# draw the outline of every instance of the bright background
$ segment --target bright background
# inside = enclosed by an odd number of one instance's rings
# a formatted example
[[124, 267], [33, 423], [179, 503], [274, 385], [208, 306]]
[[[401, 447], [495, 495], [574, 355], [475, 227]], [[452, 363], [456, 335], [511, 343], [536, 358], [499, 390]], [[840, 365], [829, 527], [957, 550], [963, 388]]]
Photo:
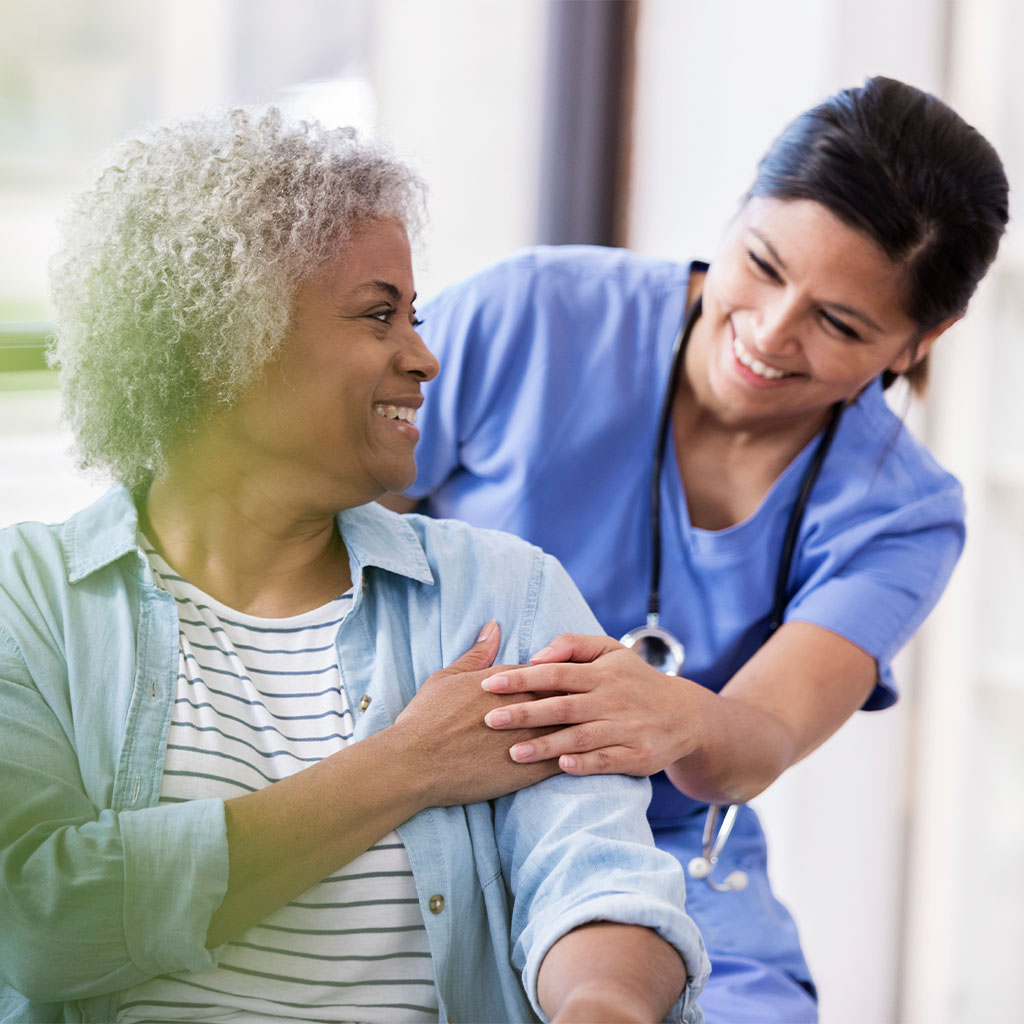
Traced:
[[[0, 0], [0, 526], [23, 518], [62, 519], [100, 489], [72, 471], [51, 372], [12, 369], [23, 338], [47, 330], [46, 260], [54, 245], [56, 215], [107, 145], [141, 121], [226, 102], [277, 102], [328, 121], [353, 123], [388, 139], [431, 183], [431, 222], [417, 272], [422, 296], [537, 237], [549, 5], [540, 0]], [[901, 405], [911, 426], [965, 482], [970, 509], [968, 547], [947, 596], [898, 665], [905, 698], [889, 713], [861, 715], [759, 800], [771, 836], [776, 887], [795, 912], [821, 992], [823, 1024], [997, 1022], [1024, 1021], [1024, 642], [1024, 405], [1021, 401], [1024, 244], [1015, 225], [966, 322], [940, 344], [928, 401]], [[945, 97], [992, 140], [1005, 159], [1013, 189], [1024, 183], [1024, 80], [1018, 61], [1024, 6], [1004, 0], [639, 0], [626, 242], [638, 251], [683, 259], [711, 255], [760, 154], [786, 120], [831, 92], [879, 72], [903, 79]]]

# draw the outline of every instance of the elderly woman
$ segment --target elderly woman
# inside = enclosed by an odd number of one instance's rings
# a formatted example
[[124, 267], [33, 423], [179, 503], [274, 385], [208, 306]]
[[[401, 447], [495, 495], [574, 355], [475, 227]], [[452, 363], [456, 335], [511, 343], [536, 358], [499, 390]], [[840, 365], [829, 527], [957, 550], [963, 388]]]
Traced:
[[64, 401], [83, 464], [108, 471], [115, 489], [60, 527], [26, 523], [0, 534], [0, 979], [4, 1020], [465, 1020], [701, 1018], [694, 1000], [708, 970], [697, 929], [682, 911], [683, 876], [673, 857], [655, 850], [645, 821], [646, 779], [552, 777], [553, 765], [515, 765], [482, 716], [498, 702], [479, 685], [497, 654], [517, 664], [561, 631], [597, 632], [597, 624], [558, 562], [520, 541], [456, 524], [393, 515], [373, 500], [412, 483], [421, 386], [439, 367], [417, 334], [408, 230], [417, 223], [419, 184], [408, 170], [347, 132], [238, 112], [159, 128], [126, 144], [74, 209], [53, 271]]

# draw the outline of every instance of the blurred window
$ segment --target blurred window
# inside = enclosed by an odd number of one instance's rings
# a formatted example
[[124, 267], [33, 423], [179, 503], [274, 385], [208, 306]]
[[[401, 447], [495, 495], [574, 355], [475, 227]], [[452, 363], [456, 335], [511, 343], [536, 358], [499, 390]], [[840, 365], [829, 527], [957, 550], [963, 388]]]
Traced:
[[[264, 0], [3, 0], [0, 9], [0, 526], [25, 518], [60, 519], [75, 510], [104, 486], [72, 472], [70, 433], [60, 427], [55, 372], [46, 368], [45, 350], [52, 326], [46, 267], [57, 241], [57, 221], [74, 191], [88, 183], [106, 148], [141, 123], [221, 105], [276, 103], [294, 113], [381, 134], [426, 177], [431, 190], [430, 260], [417, 282], [422, 295], [489, 260], [533, 240], [544, 28], [546, 0], [482, 3], [472, 0]], [[480, 39], [501, 39], [498, 49], [481, 47]]]

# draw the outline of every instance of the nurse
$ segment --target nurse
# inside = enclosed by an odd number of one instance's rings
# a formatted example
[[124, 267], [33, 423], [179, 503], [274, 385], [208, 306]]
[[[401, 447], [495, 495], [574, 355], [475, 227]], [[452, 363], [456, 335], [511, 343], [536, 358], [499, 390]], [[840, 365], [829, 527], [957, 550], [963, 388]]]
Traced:
[[[489, 678], [492, 693], [533, 691], [547, 698], [490, 711], [485, 719], [493, 729], [560, 726], [541, 738], [509, 745], [518, 763], [556, 758], [564, 773], [654, 775], [654, 798], [648, 814], [658, 843], [686, 864], [700, 853], [707, 804], [742, 805], [714, 878], [743, 870], [747, 887], [724, 893], [693, 880], [687, 906], [703, 931], [714, 968], [702, 1002], [709, 1022], [816, 1020], [816, 995], [792, 919], [770, 893], [763, 833], [747, 802], [828, 738], [856, 709], [885, 709], [897, 699], [890, 661], [927, 616], [946, 584], [964, 542], [962, 490], [890, 412], [882, 391], [899, 376], [921, 392], [932, 346], [961, 316], [996, 253], [1008, 217], [1007, 182], [998, 155], [983, 137], [938, 99], [897, 81], [875, 77], [798, 116], [771, 145], [711, 264], [676, 264], [620, 250], [573, 246], [526, 250], [448, 289], [424, 307], [421, 333], [442, 363], [420, 415], [419, 475], [413, 488], [392, 503], [520, 534], [562, 559], [610, 636], [561, 636], [526, 667]], [[680, 678], [667, 677], [614, 639], [647, 620], [653, 567], [660, 571], [660, 624], [686, 647]], [[790, 566], [783, 557], [787, 527], [796, 529]], [[800, 491], [810, 488], [805, 509], [794, 517]]]

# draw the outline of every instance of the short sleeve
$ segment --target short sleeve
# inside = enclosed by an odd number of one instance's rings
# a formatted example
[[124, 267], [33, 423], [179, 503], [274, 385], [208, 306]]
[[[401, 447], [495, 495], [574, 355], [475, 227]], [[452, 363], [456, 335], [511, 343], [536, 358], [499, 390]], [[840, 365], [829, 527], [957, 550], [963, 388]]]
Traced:
[[841, 635], [876, 658], [879, 669], [879, 680], [863, 709], [876, 710], [891, 706], [898, 697], [891, 669], [892, 659], [922, 624], [944, 591], [964, 545], [963, 503], [959, 485], [953, 481], [944, 491], [850, 525], [824, 543], [807, 538], [808, 560], [819, 560], [819, 566], [790, 603], [784, 619], [813, 623]]

